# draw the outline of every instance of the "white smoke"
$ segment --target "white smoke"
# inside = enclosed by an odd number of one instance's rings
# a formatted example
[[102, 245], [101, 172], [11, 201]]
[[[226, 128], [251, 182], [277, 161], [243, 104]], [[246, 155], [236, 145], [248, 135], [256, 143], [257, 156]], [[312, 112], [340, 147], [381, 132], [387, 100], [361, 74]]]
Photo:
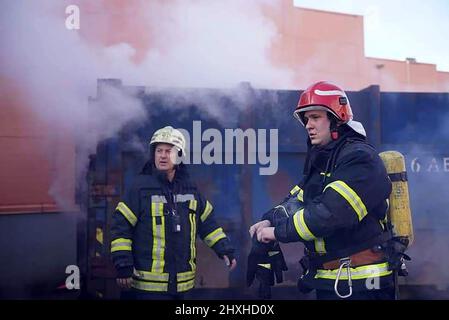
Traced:
[[[143, 1], [130, 1], [120, 7], [105, 1], [61, 1], [43, 0], [37, 1], [9, 0], [2, 2], [0, 37], [2, 42], [0, 57], [1, 80], [20, 83], [21, 92], [29, 102], [27, 106], [29, 112], [49, 125], [51, 131], [43, 134], [73, 136], [77, 144], [77, 151], [85, 162], [79, 165], [78, 177], [82, 177], [88, 161], [88, 154], [94, 151], [99, 141], [114, 136], [123, 126], [131, 121], [146, 121], [145, 112], [141, 101], [135, 94], [116, 89], [113, 85], [102, 97], [102, 103], [92, 103], [88, 108], [88, 97], [96, 97], [96, 82], [98, 78], [120, 78], [125, 85], [133, 85], [162, 87], [190, 87], [231, 88], [243, 81], [249, 81], [252, 85], [260, 87], [280, 88], [289, 86], [292, 76], [290, 72], [275, 68], [270, 62], [268, 56], [272, 39], [277, 33], [274, 24], [262, 14], [262, 7], [274, 6], [277, 1]], [[223, 111], [212, 105], [208, 97], [186, 96], [188, 100], [202, 108], [210, 116], [219, 120], [231, 121]], [[80, 30], [70, 30], [66, 28], [66, 6], [75, 4], [80, 7]], [[54, 172], [55, 180], [51, 191], [57, 199], [59, 188], [68, 182], [57, 180], [64, 175]], [[250, 103], [246, 95], [232, 97], [244, 108]], [[49, 152], [56, 163], [64, 158], [56, 147]], [[55, 170], [68, 170], [65, 165], [55, 165]], [[109, 35], [115, 41], [106, 41]]]
[[142, 35], [142, 40], [151, 46], [142, 62], [135, 66], [130, 59], [137, 53], [130, 43], [121, 43], [104, 49], [102, 53], [109, 64], [112, 77], [124, 79], [125, 82], [163, 87], [200, 87], [204, 88], [231, 87], [242, 81], [249, 81], [256, 87], [283, 88], [290, 84], [292, 74], [288, 71], [275, 68], [268, 59], [272, 39], [277, 35], [276, 27], [272, 21], [264, 17], [261, 11], [261, 2], [270, 5], [270, 1], [233, 1], [172, 1], [168, 3], [146, 1], [142, 7], [142, 17], [149, 21], [147, 26], [152, 31]]

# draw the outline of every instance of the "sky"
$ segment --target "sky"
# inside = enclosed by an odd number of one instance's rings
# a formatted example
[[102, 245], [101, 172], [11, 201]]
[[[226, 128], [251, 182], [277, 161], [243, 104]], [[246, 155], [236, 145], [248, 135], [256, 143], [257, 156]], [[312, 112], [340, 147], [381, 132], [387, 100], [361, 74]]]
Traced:
[[360, 15], [364, 15], [365, 47], [365, 55], [371, 57], [391, 59], [404, 61], [408, 57], [414, 58], [419, 62], [436, 64], [438, 71], [449, 71], [449, 14], [449, 0], [430, 0], [426, 1], [410, 0], [405, 1], [399, 0], [294, 0], [294, 5], [299, 7]]

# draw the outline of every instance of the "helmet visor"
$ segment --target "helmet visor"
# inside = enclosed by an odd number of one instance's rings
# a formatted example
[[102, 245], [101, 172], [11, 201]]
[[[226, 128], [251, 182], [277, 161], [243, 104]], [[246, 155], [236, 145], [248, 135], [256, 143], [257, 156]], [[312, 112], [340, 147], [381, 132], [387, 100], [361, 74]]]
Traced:
[[315, 110], [320, 110], [329, 112], [335, 116], [337, 115], [332, 111], [332, 110], [327, 107], [319, 105], [312, 105], [305, 107], [295, 110], [293, 114], [296, 119], [304, 126], [305, 126], [304, 115], [305, 112]]

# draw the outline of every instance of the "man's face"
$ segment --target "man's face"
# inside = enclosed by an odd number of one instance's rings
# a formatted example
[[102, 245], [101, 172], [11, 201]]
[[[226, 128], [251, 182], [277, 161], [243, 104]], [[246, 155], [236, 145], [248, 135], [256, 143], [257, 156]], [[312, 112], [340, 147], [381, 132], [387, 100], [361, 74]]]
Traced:
[[161, 143], [160, 143], [156, 146], [155, 151], [155, 165], [158, 170], [165, 171], [170, 171], [174, 169], [174, 161], [172, 160], [176, 159], [176, 155], [177, 151], [175, 147], [169, 144]]
[[304, 115], [304, 119], [306, 123], [305, 127], [307, 131], [311, 141], [312, 145], [316, 145], [321, 146], [328, 144], [332, 140], [331, 136], [330, 127], [330, 121], [327, 116], [327, 112], [323, 110], [312, 110], [310, 111], [306, 111]]

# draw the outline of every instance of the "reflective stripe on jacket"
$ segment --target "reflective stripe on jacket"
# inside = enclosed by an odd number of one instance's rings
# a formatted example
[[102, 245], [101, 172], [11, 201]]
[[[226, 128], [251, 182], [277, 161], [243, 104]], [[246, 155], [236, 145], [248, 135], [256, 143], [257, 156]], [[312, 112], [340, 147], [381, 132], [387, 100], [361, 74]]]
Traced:
[[197, 235], [221, 257], [232, 249], [223, 229], [218, 226], [214, 217], [214, 210], [212, 204], [204, 198], [190, 182], [186, 176], [177, 172], [172, 186], [160, 177], [149, 174], [141, 174], [136, 177], [134, 183], [118, 204], [112, 216], [111, 237], [111, 255], [117, 270], [122, 266], [132, 266], [134, 269], [132, 286], [137, 289], [148, 291], [163, 292], [183, 292], [194, 288], [196, 267], [196, 239]]
[[[289, 217], [275, 227], [275, 237], [282, 242], [290, 242], [299, 241], [304, 242], [307, 251], [313, 256], [317, 255], [321, 256], [355, 247], [379, 236], [384, 232], [382, 222], [386, 215], [387, 200], [391, 191], [391, 183], [388, 178], [385, 168], [375, 149], [354, 133], [350, 132], [338, 140], [334, 141], [323, 147], [310, 147], [306, 166], [304, 178], [290, 193], [284, 202], [290, 207]], [[323, 287], [315, 281], [331, 280], [335, 270], [309, 270], [308, 278], [312, 279], [309, 284], [313, 287]], [[369, 278], [373, 273], [354, 270], [356, 279]], [[378, 272], [380, 277], [391, 275], [391, 272]], [[333, 288], [325, 285], [326, 290]]]

